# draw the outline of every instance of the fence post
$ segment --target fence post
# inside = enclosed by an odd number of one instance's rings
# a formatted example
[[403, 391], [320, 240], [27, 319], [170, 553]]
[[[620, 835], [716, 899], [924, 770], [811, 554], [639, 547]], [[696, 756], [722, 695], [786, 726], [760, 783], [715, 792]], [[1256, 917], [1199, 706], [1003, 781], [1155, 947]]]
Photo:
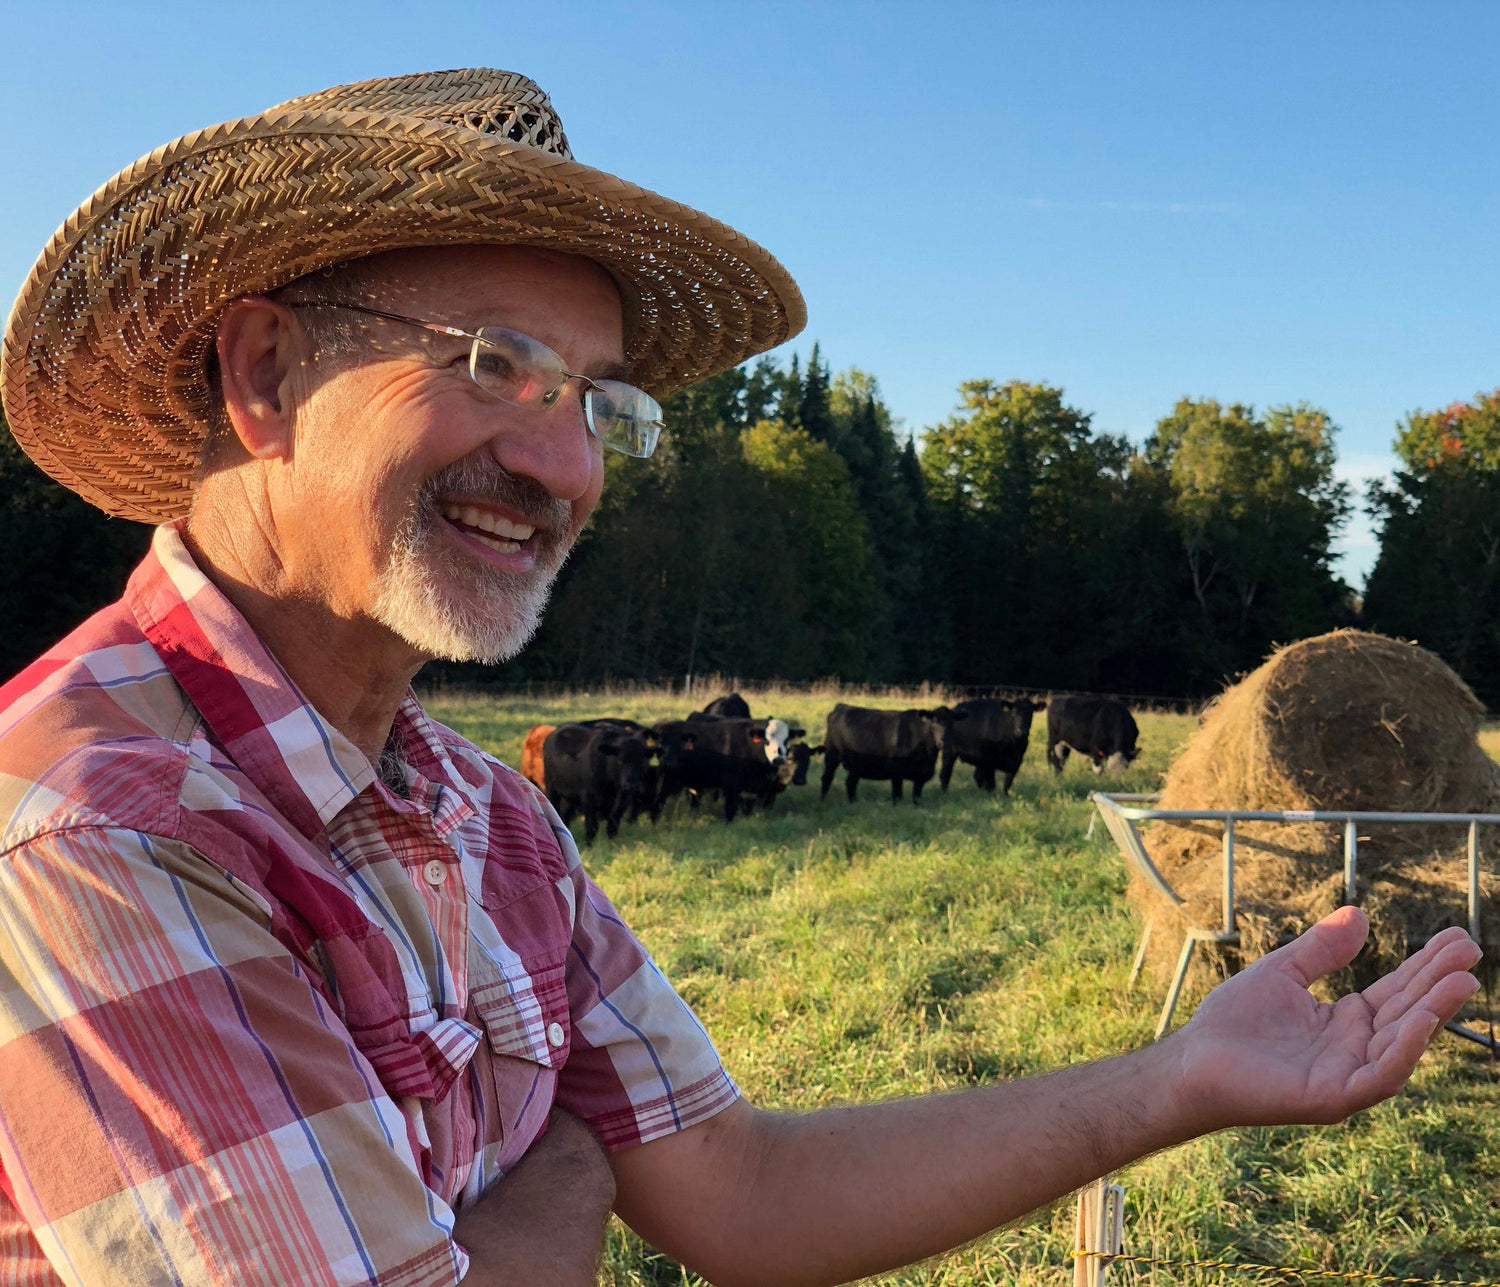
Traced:
[[1106, 1274], [1112, 1258], [1123, 1253], [1123, 1215], [1124, 1191], [1122, 1186], [1110, 1183], [1107, 1175], [1078, 1192], [1074, 1269], [1074, 1287], [1106, 1287]]
[[1356, 902], [1357, 888], [1356, 870], [1357, 866], [1358, 829], [1356, 821], [1352, 818], [1346, 819], [1344, 843], [1345, 857], [1344, 871], [1345, 889], [1345, 903], [1351, 905]]

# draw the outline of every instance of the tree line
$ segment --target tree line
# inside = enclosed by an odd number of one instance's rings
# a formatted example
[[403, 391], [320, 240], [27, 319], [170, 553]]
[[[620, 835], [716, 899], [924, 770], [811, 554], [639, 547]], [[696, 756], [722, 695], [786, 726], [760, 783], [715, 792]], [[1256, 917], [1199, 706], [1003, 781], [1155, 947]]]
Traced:
[[[1363, 498], [1380, 529], [1381, 549], [1362, 601], [1333, 573], [1331, 547], [1357, 500], [1335, 475], [1335, 427], [1325, 410], [1303, 404], [1267, 407], [1182, 398], [1141, 444], [1093, 428], [1091, 417], [1046, 383], [974, 381], [961, 384], [956, 412], [918, 436], [902, 433], [872, 376], [855, 368], [834, 375], [816, 345], [806, 360], [760, 361], [710, 378], [666, 400], [667, 434], [646, 463], [606, 453], [607, 482], [599, 509], [562, 574], [540, 633], [520, 658], [501, 668], [436, 665], [446, 678], [479, 682], [661, 680], [716, 672], [760, 679], [1037, 687], [1200, 698], [1258, 662], [1273, 645], [1354, 623], [1415, 639], [1445, 656], [1491, 705], [1500, 705], [1500, 392], [1406, 419], [1398, 427], [1396, 476]], [[148, 528], [105, 517], [35, 471], [6, 433], [0, 443], [0, 671], [10, 674], [118, 591], [149, 540]]]

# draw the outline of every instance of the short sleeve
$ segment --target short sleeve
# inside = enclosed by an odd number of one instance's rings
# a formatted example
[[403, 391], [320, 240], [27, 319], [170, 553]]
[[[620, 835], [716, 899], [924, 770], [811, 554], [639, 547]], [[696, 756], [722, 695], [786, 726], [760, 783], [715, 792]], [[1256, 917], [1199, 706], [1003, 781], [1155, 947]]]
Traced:
[[576, 914], [565, 974], [572, 1028], [570, 1051], [558, 1082], [557, 1103], [587, 1121], [608, 1149], [629, 1147], [695, 1125], [728, 1107], [739, 1095], [702, 1024], [683, 1001], [601, 891], [576, 862], [571, 869]]
[[175, 1282], [185, 1287], [384, 1285], [446, 1287], [463, 1277], [467, 1259], [452, 1239], [453, 1213], [423, 1184], [409, 1118], [390, 1098], [305, 969], [270, 932], [268, 907], [186, 843], [101, 827], [45, 836], [0, 855], [0, 1168], [12, 1205], [63, 1283]]

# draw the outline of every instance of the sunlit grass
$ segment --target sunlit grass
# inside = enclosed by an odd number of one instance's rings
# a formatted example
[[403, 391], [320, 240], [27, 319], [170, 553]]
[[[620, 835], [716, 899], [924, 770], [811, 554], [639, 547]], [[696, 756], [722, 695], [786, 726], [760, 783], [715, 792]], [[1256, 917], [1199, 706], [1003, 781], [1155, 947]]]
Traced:
[[[920, 806], [892, 806], [883, 783], [866, 783], [853, 807], [844, 802], [841, 777], [825, 803], [814, 785], [788, 791], [772, 814], [725, 823], [711, 808], [695, 814], [680, 803], [654, 828], [644, 822], [584, 852], [588, 867], [705, 1022], [735, 1079], [757, 1104], [791, 1109], [912, 1094], [1029, 1074], [1148, 1042], [1160, 996], [1125, 990], [1138, 924], [1124, 895], [1125, 873], [1101, 826], [1090, 838], [1088, 792], [1101, 782], [1075, 761], [1059, 779], [1042, 760], [1041, 719], [1011, 799], [986, 797], [961, 766], [946, 797], [931, 782]], [[1500, 1093], [1493, 1068], [1477, 1047], [1444, 1038], [1403, 1097], [1335, 1128], [1230, 1131], [1145, 1160], [1126, 1172], [1128, 1252], [1171, 1259], [1226, 1258], [1301, 1267], [1488, 1279], [1500, 1261]], [[1068, 1281], [1073, 1211], [1064, 1205], [934, 1263], [883, 1276], [880, 1283], [957, 1286]], [[542, 699], [437, 698], [432, 713], [513, 763], [530, 724], [615, 713], [645, 720], [681, 715], [714, 694], [627, 693]], [[1150, 790], [1195, 725], [1187, 716], [1142, 715], [1142, 756], [1127, 774], [1104, 779], [1110, 790]], [[692, 1282], [676, 1267], [618, 1228], [612, 1233], [606, 1281], [620, 1285]], [[816, 742], [838, 691], [745, 692], [754, 711], [799, 721]], [[1120, 1267], [1111, 1280], [1204, 1285], [1235, 1281], [1221, 1272]], [[939, 694], [851, 698], [872, 705], [932, 704]]]

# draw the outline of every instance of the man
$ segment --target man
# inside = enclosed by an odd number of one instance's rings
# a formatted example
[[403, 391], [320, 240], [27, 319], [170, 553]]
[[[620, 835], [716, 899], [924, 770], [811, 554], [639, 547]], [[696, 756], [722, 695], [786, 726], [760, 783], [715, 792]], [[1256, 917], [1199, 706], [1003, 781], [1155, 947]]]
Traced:
[[1231, 1124], [1334, 1121], [1398, 1091], [1433, 1033], [1473, 991], [1477, 947], [1455, 929], [1364, 994], [1318, 1006], [1306, 985], [1352, 958], [1365, 935], [1362, 916], [1348, 908], [1216, 990], [1182, 1031], [1141, 1052], [1034, 1081], [787, 1118], [740, 1099], [704, 1033], [585, 874], [566, 830], [526, 782], [424, 715], [408, 684], [427, 657], [504, 659], [526, 642], [555, 573], [601, 492], [603, 445], [649, 455], [660, 414], [652, 397], [781, 342], [804, 316], [795, 286], [771, 256], [711, 219], [573, 162], [546, 96], [522, 77], [480, 69], [346, 85], [170, 144], [114, 179], [61, 229], [24, 288], [5, 334], [3, 388], [10, 427], [41, 467], [106, 510], [163, 524], [124, 596], [0, 690], [0, 1249], [7, 1283], [566, 1284], [591, 1283], [609, 1210], [717, 1283], [831, 1283], [919, 1259], [972, 1238], [1146, 1152]]

